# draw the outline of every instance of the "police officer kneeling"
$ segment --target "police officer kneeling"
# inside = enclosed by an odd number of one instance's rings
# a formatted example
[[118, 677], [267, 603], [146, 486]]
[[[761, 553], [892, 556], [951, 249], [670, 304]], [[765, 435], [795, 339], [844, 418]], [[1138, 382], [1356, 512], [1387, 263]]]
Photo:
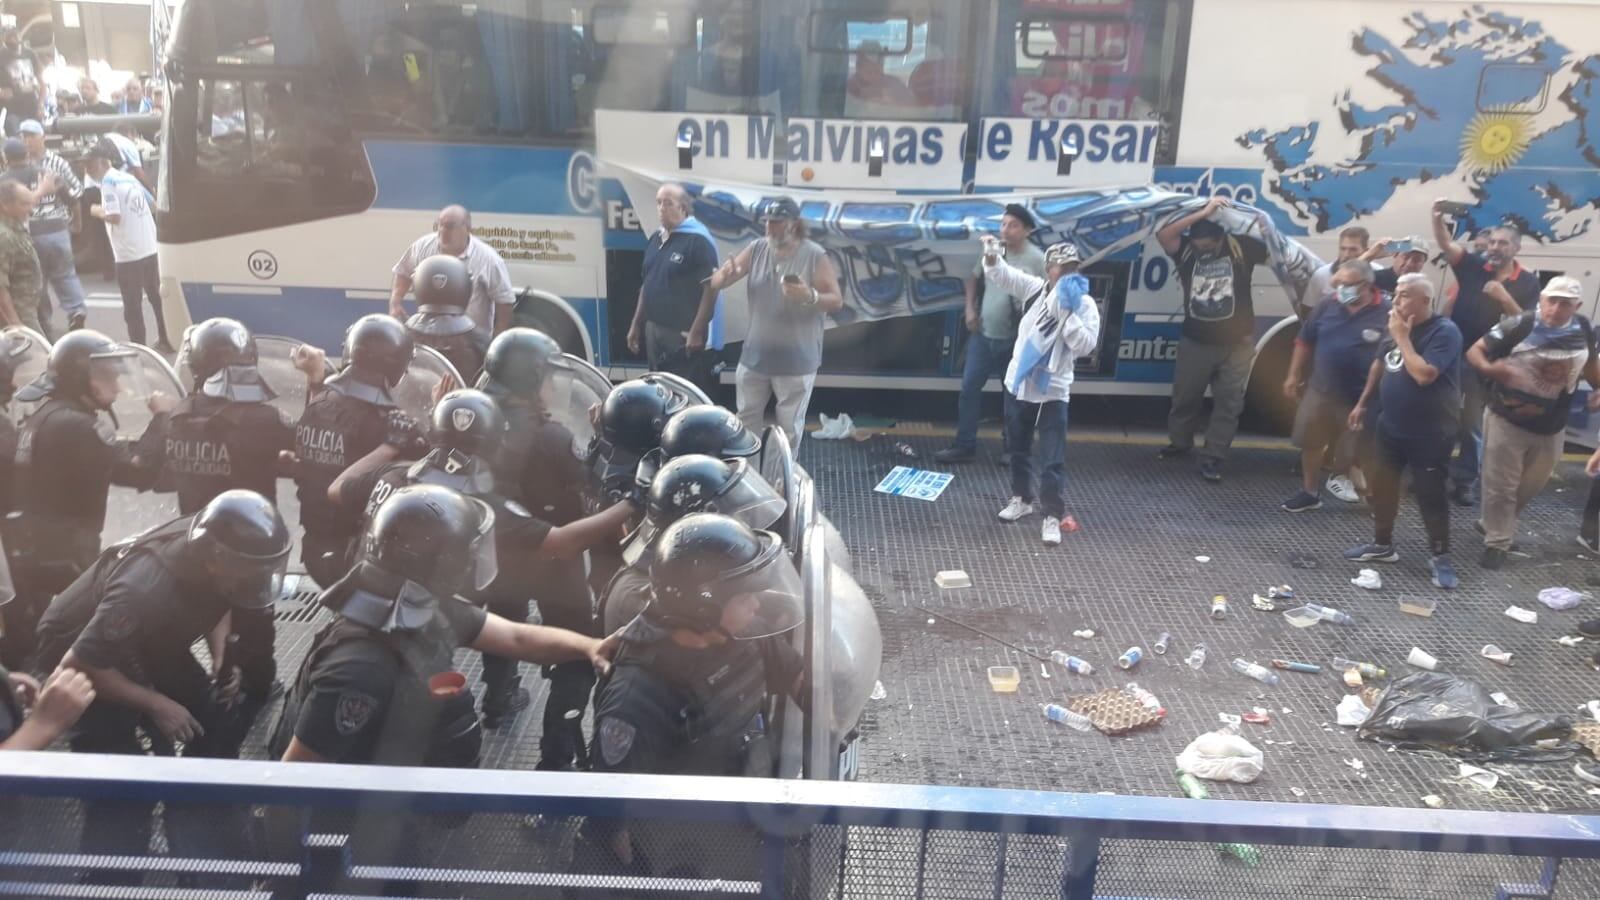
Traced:
[[[268, 609], [279, 594], [292, 542], [290, 532], [272, 504], [254, 492], [235, 490], [220, 494], [195, 515], [179, 518], [105, 551], [86, 571], [52, 601], [39, 624], [39, 669], [48, 672], [59, 664], [82, 671], [92, 680], [97, 696], [70, 739], [73, 751], [142, 755], [141, 730], [167, 753], [180, 743], [186, 757], [235, 757], [243, 736], [229, 717], [237, 683], [215, 681], [193, 656], [190, 645], [216, 629], [230, 609]], [[148, 847], [150, 806], [90, 800], [86, 805], [83, 850], [142, 855]], [[169, 803], [168, 821], [179, 825], [171, 835], [179, 853], [200, 855], [193, 845], [224, 831], [199, 820], [195, 827], [181, 827], [187, 819]]]
[[317, 637], [297, 677], [271, 739], [269, 752], [285, 761], [337, 762], [468, 767], [477, 765], [482, 733], [471, 694], [451, 665], [455, 649], [464, 646], [541, 665], [581, 660], [603, 672], [617, 644], [562, 629], [511, 622], [459, 599], [460, 593], [484, 590], [497, 575], [493, 512], [483, 502], [437, 485], [413, 485], [394, 491], [378, 508], [366, 528], [358, 561], [345, 577], [324, 592], [319, 601], [338, 615]]

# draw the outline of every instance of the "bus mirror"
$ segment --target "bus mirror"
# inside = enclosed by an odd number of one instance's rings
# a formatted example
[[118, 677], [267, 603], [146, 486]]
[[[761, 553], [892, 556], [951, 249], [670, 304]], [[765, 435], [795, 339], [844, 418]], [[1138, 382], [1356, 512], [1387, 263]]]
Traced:
[[881, 139], [875, 139], [869, 147], [868, 162], [868, 177], [881, 177], [886, 157], [886, 151], [884, 143]]
[[1064, 176], [1070, 175], [1072, 165], [1076, 158], [1080, 155], [1081, 149], [1076, 137], [1063, 137], [1059, 149], [1057, 161], [1057, 176]]
[[678, 134], [676, 141], [678, 168], [682, 170], [690, 170], [692, 166], [693, 146], [693, 140], [688, 130]]

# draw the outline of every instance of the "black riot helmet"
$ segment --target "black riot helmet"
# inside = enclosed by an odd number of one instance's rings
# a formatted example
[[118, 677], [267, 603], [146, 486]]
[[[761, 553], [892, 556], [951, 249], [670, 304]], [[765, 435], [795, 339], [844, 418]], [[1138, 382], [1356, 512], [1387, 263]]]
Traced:
[[497, 573], [492, 510], [485, 503], [440, 485], [418, 484], [400, 488], [385, 498], [371, 517], [362, 539], [360, 561], [403, 581], [419, 585], [435, 597], [447, 597], [487, 587]]
[[737, 641], [779, 635], [800, 625], [803, 615], [801, 580], [783, 550], [781, 539], [769, 531], [756, 531], [734, 518], [714, 513], [693, 513], [668, 526], [660, 535], [649, 571], [653, 597], [643, 614], [656, 625], [702, 632], [720, 632]]
[[488, 348], [477, 387], [502, 402], [512, 398], [542, 406], [539, 399], [542, 388], [555, 370], [568, 368], [567, 361], [558, 343], [543, 332], [525, 327], [511, 327], [494, 337]]
[[274, 505], [261, 495], [249, 490], [235, 489], [222, 492], [193, 516], [187, 535], [187, 559], [205, 567], [207, 575], [225, 596], [231, 607], [254, 610], [270, 608], [280, 593], [292, 544], [290, 532]]
[[644, 520], [625, 543], [622, 554], [625, 564], [636, 567], [648, 566], [658, 537], [667, 527], [687, 515], [698, 512], [711, 512], [733, 517], [753, 529], [766, 529], [781, 517], [787, 504], [743, 459], [727, 461], [700, 454], [691, 454], [673, 459], [661, 466], [650, 481], [646, 495]]
[[235, 319], [217, 317], [206, 320], [186, 330], [178, 354], [178, 370], [188, 369], [192, 376], [194, 389], [205, 395], [240, 402], [267, 402], [277, 396], [260, 374], [258, 367], [258, 354], [254, 337], [244, 325]]
[[473, 332], [477, 326], [466, 314], [472, 290], [471, 278], [465, 262], [460, 258], [442, 254], [428, 257], [419, 264], [412, 275], [413, 292], [418, 305], [418, 312], [407, 321], [406, 327], [416, 333], [432, 337], [446, 337]]
[[24, 402], [34, 402], [52, 394], [82, 402], [99, 409], [109, 409], [119, 392], [145, 393], [142, 388], [143, 370], [135, 351], [94, 330], [81, 329], [64, 335], [50, 348], [47, 373], [17, 392], [16, 397]]
[[414, 341], [402, 323], [388, 315], [372, 314], [357, 319], [346, 332], [343, 347], [343, 370], [328, 380], [329, 387], [362, 400], [386, 406], [395, 406], [391, 391], [405, 375], [414, 355]]
[[[600, 435], [609, 448], [639, 457], [660, 445], [662, 432], [668, 420], [688, 406], [687, 400], [650, 375], [618, 384], [609, 392], [602, 404], [600, 414]], [[603, 455], [611, 455], [602, 448]]]
[[432, 411], [428, 454], [408, 471], [408, 475], [414, 483], [437, 484], [472, 495], [492, 494], [494, 488], [493, 461], [498, 453], [507, 430], [506, 420], [493, 399], [483, 392], [472, 389], [457, 389], [442, 397]]
[[761, 440], [746, 428], [738, 417], [727, 409], [716, 406], [691, 406], [671, 417], [663, 428], [660, 445], [667, 459], [694, 453], [709, 455], [724, 459], [751, 457], [760, 451]]

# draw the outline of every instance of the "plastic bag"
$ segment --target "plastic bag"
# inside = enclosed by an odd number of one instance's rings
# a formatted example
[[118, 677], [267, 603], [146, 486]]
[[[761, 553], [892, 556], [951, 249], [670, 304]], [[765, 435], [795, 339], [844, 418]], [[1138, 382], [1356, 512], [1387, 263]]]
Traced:
[[1536, 748], [1535, 743], [1549, 739], [1566, 740], [1571, 735], [1571, 720], [1564, 716], [1544, 717], [1498, 705], [1481, 685], [1457, 676], [1434, 672], [1418, 672], [1393, 681], [1378, 699], [1370, 716], [1357, 732], [1361, 739], [1394, 745], [1403, 749], [1437, 749], [1468, 760], [1506, 760], [1545, 761], [1571, 758], [1577, 747], [1570, 740], [1552, 749]]
[[1371, 712], [1359, 695], [1351, 694], [1345, 696], [1338, 704], [1336, 709], [1337, 725], [1349, 727], [1362, 725], [1370, 716]]
[[1538, 598], [1544, 605], [1553, 610], [1568, 610], [1580, 605], [1584, 600], [1592, 599], [1592, 595], [1586, 592], [1581, 592], [1565, 587], [1549, 587], [1539, 591]]
[[848, 413], [842, 413], [837, 417], [831, 417], [824, 413], [819, 413], [821, 428], [810, 435], [815, 439], [832, 440], [840, 440], [854, 436], [854, 427], [852, 419]]
[[1203, 734], [1190, 743], [1176, 758], [1176, 766], [1181, 771], [1202, 779], [1243, 783], [1250, 783], [1260, 776], [1264, 768], [1264, 754], [1241, 736], [1225, 731]]

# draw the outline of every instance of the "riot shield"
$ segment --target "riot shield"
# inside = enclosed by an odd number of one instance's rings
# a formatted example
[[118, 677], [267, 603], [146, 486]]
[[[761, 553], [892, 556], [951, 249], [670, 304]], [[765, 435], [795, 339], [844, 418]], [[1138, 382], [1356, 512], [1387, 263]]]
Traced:
[[[255, 338], [258, 354], [258, 369], [263, 379], [277, 396], [270, 402], [291, 422], [298, 421], [305, 408], [308, 390], [305, 374], [293, 365], [292, 356], [295, 349], [305, 343], [295, 339], [271, 335], [260, 335]], [[324, 377], [331, 377], [336, 369], [329, 363], [325, 368]]]
[[612, 386], [607, 376], [589, 362], [571, 354], [563, 354], [566, 369], [555, 370], [545, 384], [542, 398], [551, 417], [574, 435], [573, 453], [580, 459], [584, 459], [595, 434], [591, 411], [599, 405], [610, 391]]
[[675, 394], [684, 398], [689, 405], [711, 405], [712, 401], [707, 394], [696, 385], [683, 377], [669, 372], [649, 372], [645, 377], [656, 381], [662, 384]]
[[[392, 390], [397, 405], [420, 423], [428, 423], [431, 418], [431, 411], [437, 399], [449, 390], [470, 386], [442, 354], [430, 347], [418, 345], [405, 374]], [[448, 388], [440, 388], [448, 380]]]
[[144, 345], [131, 343], [122, 345], [134, 353], [140, 370], [138, 377], [123, 380], [119, 392], [110, 409], [117, 436], [122, 438], [136, 439], [143, 434], [153, 418], [149, 405], [150, 398], [158, 392], [167, 395], [175, 401], [184, 397], [187, 393], [173, 368], [159, 353]]
[[829, 726], [831, 742], [839, 749], [839, 766], [832, 777], [842, 780], [853, 780], [856, 773], [856, 726], [878, 679], [882, 658], [882, 633], [870, 600], [852, 576], [830, 559], [828, 575], [829, 634], [825, 670], [830, 683], [831, 721], [817, 723], [817, 727]]
[[[12, 389], [21, 388], [46, 373], [51, 343], [37, 332], [23, 326], [9, 326], [0, 331], [13, 367]], [[34, 404], [24, 404], [19, 401], [13, 401], [10, 411], [13, 421], [19, 423], [26, 413]]]
[[796, 496], [795, 485], [796, 466], [786, 434], [781, 428], [770, 425], [761, 432], [762, 448], [760, 452], [758, 472], [786, 502], [786, 508], [782, 517], [770, 527], [782, 537], [792, 558], [799, 560], [801, 548], [800, 533], [793, 528], [796, 518], [792, 511], [793, 505], [790, 501]]

